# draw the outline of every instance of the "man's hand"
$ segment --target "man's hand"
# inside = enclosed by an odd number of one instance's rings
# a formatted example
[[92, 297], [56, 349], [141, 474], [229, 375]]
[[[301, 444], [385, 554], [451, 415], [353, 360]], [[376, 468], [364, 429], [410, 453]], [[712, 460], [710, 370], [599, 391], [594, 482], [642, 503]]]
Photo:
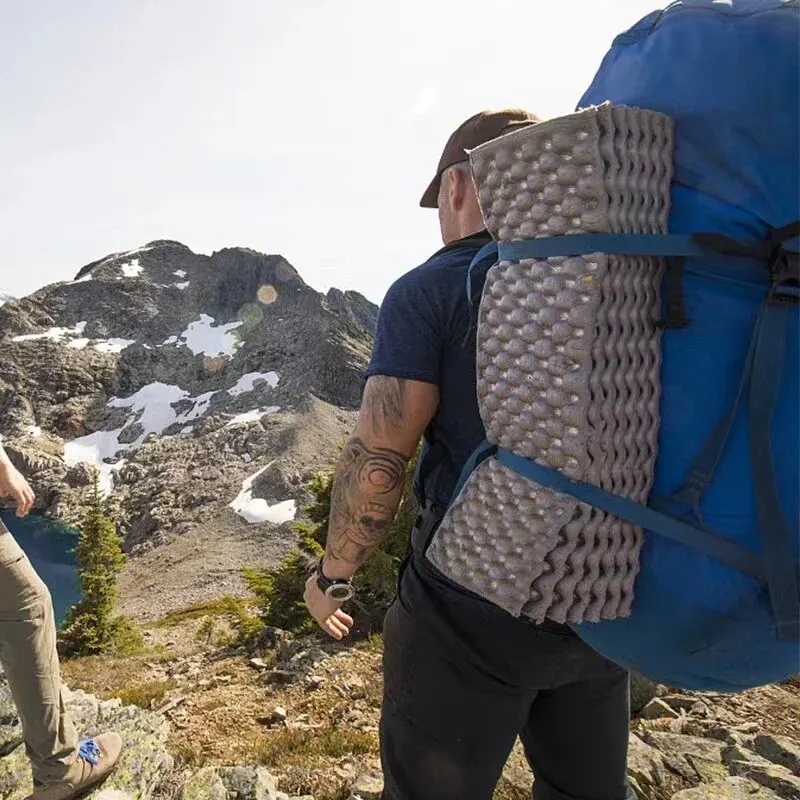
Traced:
[[26, 516], [31, 509], [35, 500], [35, 494], [23, 476], [7, 458], [0, 459], [0, 497], [9, 497], [16, 501], [17, 506], [16, 515], [21, 518]]
[[304, 595], [304, 599], [310, 614], [325, 632], [335, 639], [340, 640], [349, 633], [354, 623], [353, 618], [340, 609], [341, 603], [325, 595], [317, 585], [315, 573], [307, 580]]

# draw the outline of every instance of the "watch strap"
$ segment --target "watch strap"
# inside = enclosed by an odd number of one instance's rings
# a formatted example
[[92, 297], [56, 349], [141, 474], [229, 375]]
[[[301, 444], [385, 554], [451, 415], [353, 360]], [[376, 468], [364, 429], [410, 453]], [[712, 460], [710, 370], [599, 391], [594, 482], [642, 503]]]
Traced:
[[323, 569], [323, 559], [321, 558], [316, 567], [316, 582], [321, 591], [326, 592], [330, 587], [342, 586], [353, 587], [352, 579], [332, 579], [325, 576]]

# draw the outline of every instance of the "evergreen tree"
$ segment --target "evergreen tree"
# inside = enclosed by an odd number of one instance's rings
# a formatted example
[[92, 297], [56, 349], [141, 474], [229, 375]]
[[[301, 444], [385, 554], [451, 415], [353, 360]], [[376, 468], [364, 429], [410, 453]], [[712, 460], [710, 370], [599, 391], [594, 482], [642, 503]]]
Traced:
[[116, 579], [126, 562], [114, 521], [104, 513], [103, 499], [99, 487], [97, 470], [94, 471], [92, 487], [84, 517], [76, 551], [81, 599], [67, 614], [61, 631], [60, 646], [64, 655], [90, 655], [105, 652], [114, 646], [119, 634], [124, 632], [126, 639], [130, 637], [130, 623], [114, 615], [117, 596]]

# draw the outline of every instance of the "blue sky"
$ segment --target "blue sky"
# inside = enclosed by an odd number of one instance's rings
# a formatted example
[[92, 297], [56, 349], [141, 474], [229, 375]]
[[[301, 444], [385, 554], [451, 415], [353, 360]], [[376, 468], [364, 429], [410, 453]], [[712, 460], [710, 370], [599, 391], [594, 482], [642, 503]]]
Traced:
[[590, 81], [613, 37], [660, 4], [656, 0], [413, 0], [390, 4], [366, 0], [47, 0], [0, 0], [0, 289], [21, 296], [54, 281], [69, 280], [82, 265], [114, 251], [129, 250], [157, 238], [177, 239], [202, 254], [235, 244], [285, 256], [314, 288], [353, 288], [378, 303], [392, 281], [439, 246], [436, 212], [418, 208], [419, 197], [430, 179], [447, 136], [462, 120], [481, 109], [523, 105], [543, 117], [569, 113]]

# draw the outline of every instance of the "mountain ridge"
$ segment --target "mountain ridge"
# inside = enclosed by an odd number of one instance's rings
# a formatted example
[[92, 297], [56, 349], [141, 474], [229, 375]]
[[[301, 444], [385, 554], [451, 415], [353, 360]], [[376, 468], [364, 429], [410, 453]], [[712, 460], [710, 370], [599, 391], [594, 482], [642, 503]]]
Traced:
[[[333, 289], [323, 294], [309, 287], [287, 259], [242, 248], [223, 248], [206, 257], [173, 240], [156, 240], [136, 249], [108, 255], [79, 268], [74, 280], [52, 284], [0, 307], [0, 432], [10, 456], [29, 478], [37, 494], [36, 512], [73, 524], [78, 522], [95, 466], [129, 552], [139, 555], [158, 550], [147, 563], [157, 572], [171, 560], [158, 549], [175, 550], [192, 569], [175, 572], [159, 598], [171, 608], [213, 594], [214, 587], [237, 581], [240, 564], [279, 560], [293, 540], [290, 525], [306, 498], [304, 486], [313, 471], [331, 462], [337, 445], [351, 428], [358, 407], [378, 309], [358, 292]], [[215, 552], [214, 542], [224, 541], [226, 553]], [[132, 602], [136, 604], [137, 581], [131, 582]], [[210, 579], [203, 560], [217, 571]]]

